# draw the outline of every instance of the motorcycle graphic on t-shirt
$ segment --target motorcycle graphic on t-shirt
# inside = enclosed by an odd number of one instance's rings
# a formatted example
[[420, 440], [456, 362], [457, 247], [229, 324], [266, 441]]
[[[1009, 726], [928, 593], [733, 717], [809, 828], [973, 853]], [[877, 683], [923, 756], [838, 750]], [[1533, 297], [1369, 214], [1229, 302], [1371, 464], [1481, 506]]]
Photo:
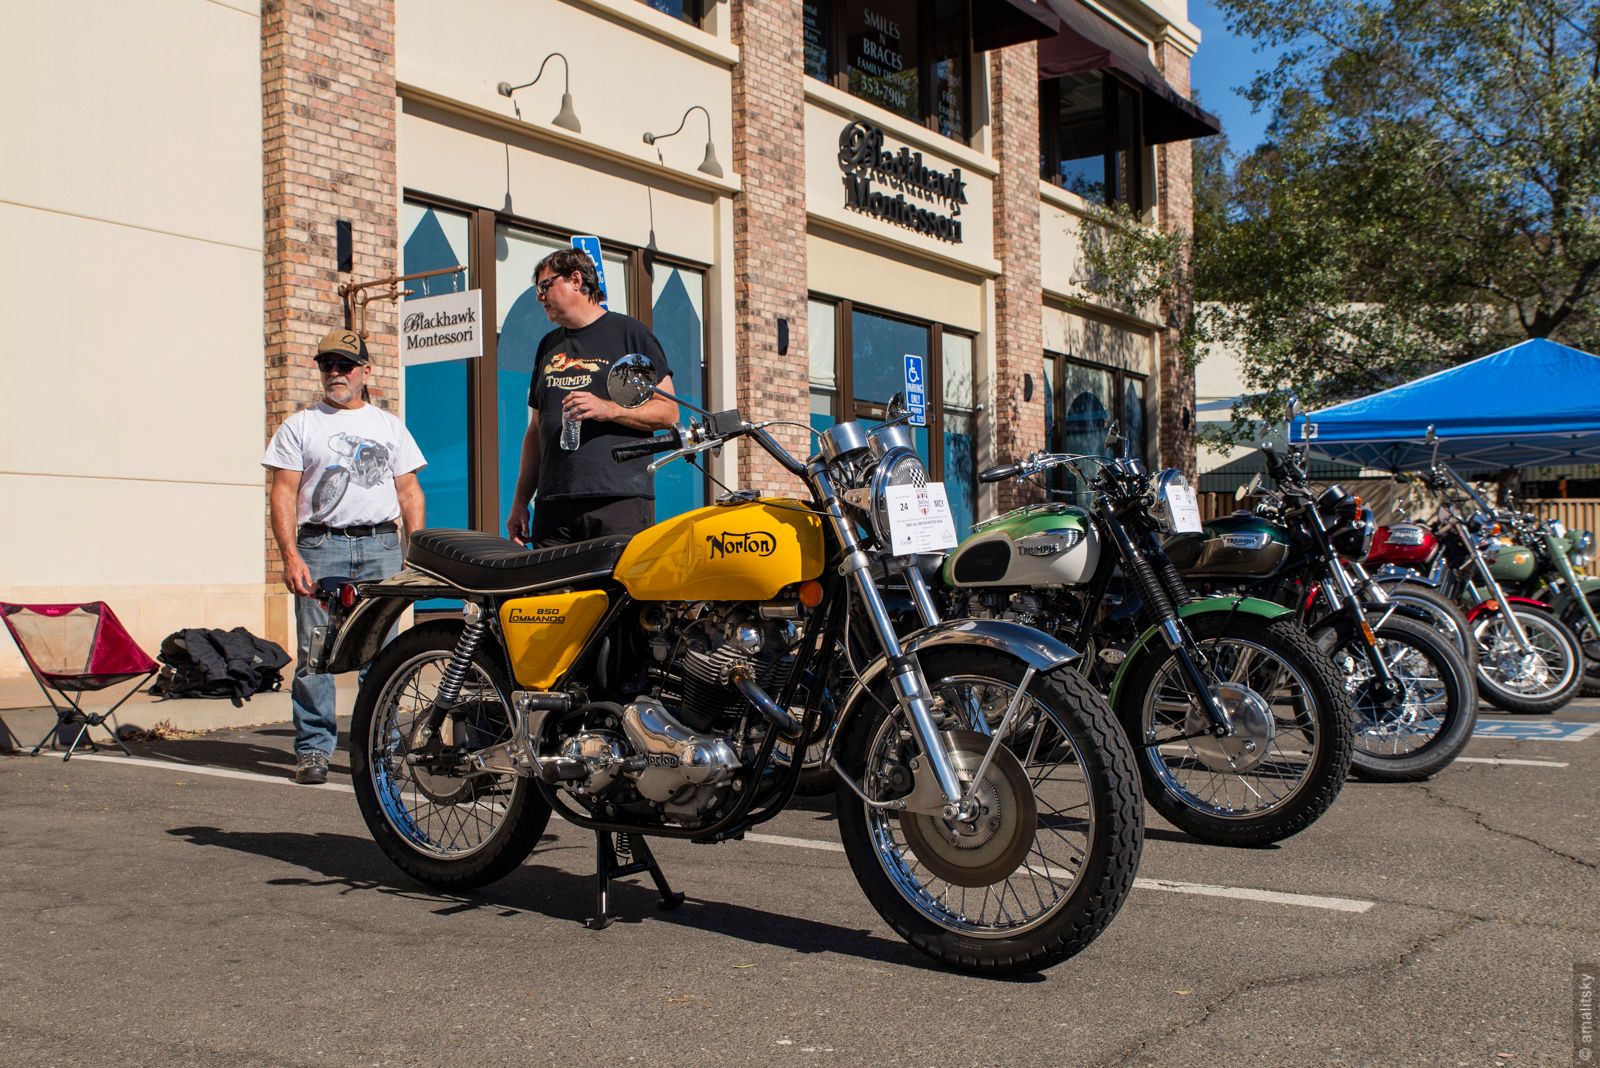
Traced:
[[348, 459], [333, 463], [322, 473], [312, 495], [312, 514], [308, 522], [320, 523], [332, 513], [342, 499], [351, 481], [364, 488], [373, 488], [388, 478], [392, 452], [389, 446], [341, 432], [331, 436], [328, 449]]

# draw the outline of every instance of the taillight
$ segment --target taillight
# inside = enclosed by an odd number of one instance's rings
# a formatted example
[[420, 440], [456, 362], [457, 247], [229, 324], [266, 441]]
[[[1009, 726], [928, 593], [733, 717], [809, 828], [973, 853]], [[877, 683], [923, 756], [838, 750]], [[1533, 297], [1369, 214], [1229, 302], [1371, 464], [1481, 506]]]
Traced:
[[338, 595], [338, 600], [341, 607], [348, 609], [352, 608], [356, 602], [357, 598], [357, 587], [351, 583], [346, 583], [339, 588]]

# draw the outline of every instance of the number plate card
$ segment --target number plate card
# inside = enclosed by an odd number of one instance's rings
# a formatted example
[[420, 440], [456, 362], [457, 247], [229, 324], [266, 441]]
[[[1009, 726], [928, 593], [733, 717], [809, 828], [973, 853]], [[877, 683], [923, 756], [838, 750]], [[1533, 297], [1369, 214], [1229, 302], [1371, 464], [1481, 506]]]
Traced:
[[955, 529], [943, 482], [929, 482], [924, 487], [906, 486], [890, 486], [886, 492], [886, 503], [889, 519], [892, 554], [898, 556], [920, 553], [942, 552], [956, 545]]
[[1166, 491], [1168, 506], [1173, 532], [1201, 532], [1202, 526], [1196, 492], [1191, 485], [1169, 485]]

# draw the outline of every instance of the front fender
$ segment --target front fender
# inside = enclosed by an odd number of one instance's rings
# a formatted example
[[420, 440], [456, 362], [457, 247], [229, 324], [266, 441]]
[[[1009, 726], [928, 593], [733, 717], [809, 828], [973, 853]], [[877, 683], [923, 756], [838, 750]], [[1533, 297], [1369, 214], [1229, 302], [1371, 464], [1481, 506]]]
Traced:
[[[1193, 601], [1177, 609], [1180, 619], [1220, 612], [1238, 612], [1271, 621], [1294, 614], [1292, 609], [1261, 598], [1232, 595], [1220, 595]], [[1110, 690], [1110, 705], [1116, 709], [1122, 685], [1130, 668], [1160, 631], [1157, 627], [1152, 626], [1141, 634], [1128, 650], [1113, 680]]]
[[[1552, 607], [1549, 603], [1535, 599], [1519, 596], [1505, 596], [1501, 603], [1505, 605], [1513, 605], [1543, 612], [1552, 612]], [[1480, 602], [1467, 611], [1466, 615], [1469, 622], [1474, 622], [1489, 610], [1486, 602]]]
[[[944, 622], [915, 631], [901, 639], [902, 649], [907, 656], [923, 651], [958, 645], [972, 645], [1001, 652], [1014, 657], [1038, 672], [1049, 672], [1078, 659], [1081, 654], [1053, 636], [1011, 621], [990, 619], [958, 619]], [[888, 670], [888, 657], [879, 654], [864, 670], [847, 695], [828, 738], [827, 755], [831, 755], [833, 741], [866, 698], [868, 691]]]

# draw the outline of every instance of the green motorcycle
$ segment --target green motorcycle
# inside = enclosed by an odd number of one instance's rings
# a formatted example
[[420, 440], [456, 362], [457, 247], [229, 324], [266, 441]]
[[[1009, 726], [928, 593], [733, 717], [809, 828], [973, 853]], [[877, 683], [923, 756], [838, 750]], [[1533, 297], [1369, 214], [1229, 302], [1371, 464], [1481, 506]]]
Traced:
[[1042, 453], [979, 473], [982, 482], [1034, 478], [1060, 466], [1074, 468], [1094, 492], [1092, 510], [1052, 503], [1022, 507], [979, 525], [944, 561], [941, 610], [946, 616], [1009, 619], [1070, 640], [1086, 653], [1076, 664], [1104, 691], [1138, 754], [1146, 798], [1168, 821], [1197, 838], [1222, 845], [1260, 846], [1291, 836], [1314, 822], [1335, 800], [1351, 766], [1354, 734], [1351, 705], [1341, 675], [1296, 620], [1294, 610], [1245, 595], [1194, 598], [1162, 548], [1162, 534], [1201, 528], [1194, 495], [1180, 473], [1169, 470], [1152, 479], [1138, 460]]

